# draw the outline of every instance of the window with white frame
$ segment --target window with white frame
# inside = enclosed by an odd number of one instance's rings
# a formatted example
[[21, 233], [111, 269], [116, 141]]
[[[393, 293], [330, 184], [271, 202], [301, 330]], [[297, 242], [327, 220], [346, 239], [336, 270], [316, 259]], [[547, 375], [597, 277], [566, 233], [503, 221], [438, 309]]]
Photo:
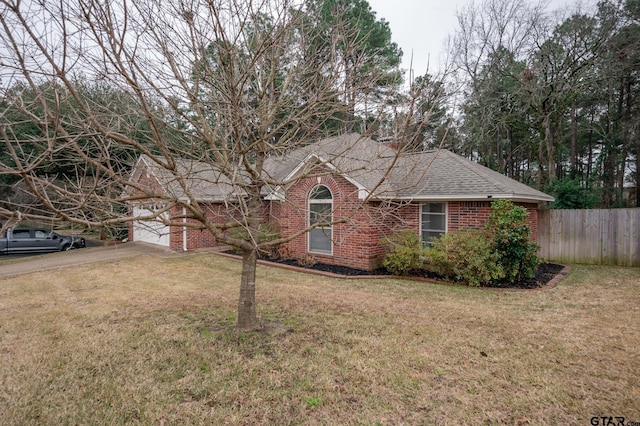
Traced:
[[430, 202], [421, 204], [421, 236], [424, 243], [429, 245], [431, 244], [431, 240], [438, 237], [446, 232], [447, 216], [447, 207], [446, 203], [436, 203]]
[[332, 254], [332, 227], [331, 223], [333, 220], [332, 216], [333, 202], [331, 191], [325, 185], [318, 185], [311, 190], [308, 201], [309, 213], [309, 226], [317, 226], [308, 233], [308, 246], [309, 252], [325, 254]]

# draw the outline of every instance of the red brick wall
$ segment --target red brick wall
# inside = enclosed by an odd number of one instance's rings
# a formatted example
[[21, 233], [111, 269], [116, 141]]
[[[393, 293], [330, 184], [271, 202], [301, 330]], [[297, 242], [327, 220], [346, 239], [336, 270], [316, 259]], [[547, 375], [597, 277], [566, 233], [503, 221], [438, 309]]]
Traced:
[[333, 253], [330, 255], [318, 253], [308, 253], [308, 234], [301, 235], [284, 245], [283, 253], [299, 259], [309, 255], [323, 263], [346, 266], [363, 269], [372, 269], [377, 267], [385, 249], [380, 244], [380, 238], [398, 229], [416, 226], [418, 218], [415, 205], [391, 205], [378, 202], [365, 204], [358, 197], [357, 188], [341, 176], [327, 175], [312, 177], [300, 180], [287, 191], [285, 202], [278, 202], [271, 211], [273, 217], [280, 222], [282, 236], [287, 237], [306, 227], [308, 222], [307, 213], [307, 206], [309, 194], [314, 187], [320, 184], [328, 187], [332, 191], [334, 213], [333, 220], [343, 222], [333, 225]]
[[[373, 202], [363, 206], [357, 198], [355, 187], [340, 177], [323, 176], [319, 182], [331, 189], [334, 199], [334, 220], [346, 219], [346, 223], [334, 225], [334, 236], [333, 255], [326, 255], [308, 252], [308, 234], [298, 237], [286, 245], [285, 251], [293, 258], [303, 258], [307, 255], [312, 256], [320, 262], [363, 269], [373, 269], [378, 266], [384, 255], [385, 249], [380, 243], [381, 238], [402, 229], [411, 229], [418, 233], [420, 229], [420, 203], [397, 204], [391, 203]], [[281, 233], [285, 237], [307, 225], [306, 208], [309, 191], [318, 184], [318, 179], [314, 178], [299, 182], [287, 192], [287, 201], [276, 205], [272, 211], [280, 212]], [[454, 201], [448, 203], [448, 232], [466, 228], [479, 228], [488, 220], [491, 210], [491, 201]], [[531, 227], [533, 239], [537, 238], [537, 204], [515, 203], [525, 207], [529, 213], [527, 221]], [[276, 212], [274, 218], [279, 218]]]
[[530, 227], [531, 231], [531, 236], [533, 241], [537, 241], [538, 233], [538, 225], [539, 221], [538, 216], [538, 208], [537, 204], [533, 203], [515, 203], [521, 205], [526, 208], [528, 213], [527, 222]]
[[[184, 227], [180, 226], [171, 227], [170, 249], [178, 251], [182, 251], [184, 247], [183, 242], [184, 231], [186, 228], [187, 244], [187, 250], [193, 250], [208, 247], [214, 247], [218, 244], [212, 233], [206, 229], [202, 228], [199, 221], [192, 219], [186, 219], [187, 224], [198, 226], [198, 229], [191, 226]], [[201, 207], [204, 211], [207, 219], [211, 222], [221, 224], [229, 220], [234, 210], [230, 211], [224, 203], [201, 203]], [[172, 217], [177, 217], [183, 214], [181, 207], [177, 207], [172, 210]], [[183, 219], [173, 219], [177, 221]]]
[[[308, 254], [321, 262], [330, 264], [343, 265], [350, 264], [354, 267], [363, 267], [368, 264], [370, 244], [365, 239], [366, 232], [363, 228], [358, 236], [355, 232], [354, 223], [358, 222], [362, 212], [355, 209], [361, 204], [358, 199], [357, 189], [345, 179], [340, 176], [323, 175], [300, 180], [287, 190], [286, 201], [279, 204], [281, 235], [287, 237], [308, 226], [307, 205], [309, 193], [316, 186], [320, 184], [325, 185], [331, 191], [334, 212], [332, 217], [336, 221], [344, 221], [345, 223], [335, 224], [332, 229], [333, 251], [331, 255], [314, 253]], [[295, 258], [304, 258], [308, 251], [308, 234], [304, 234], [297, 237], [285, 245], [283, 252]], [[360, 250], [355, 250], [356, 244]]]
[[[483, 226], [489, 218], [491, 211], [491, 201], [452, 201], [448, 203], [448, 232], [466, 228], [479, 228]], [[525, 208], [528, 214], [527, 219], [527, 223], [530, 227], [532, 232], [532, 238], [537, 241], [538, 219], [538, 215], [537, 204], [531, 203], [513, 203]]]
[[[218, 243], [212, 233], [206, 229], [202, 228], [198, 221], [194, 219], [187, 219], [187, 223], [197, 226], [199, 228], [190, 227], [186, 227], [187, 237], [187, 250], [191, 250], [209, 247], [215, 247]], [[208, 221], [217, 224], [222, 224], [235, 217], [238, 218], [241, 214], [234, 205], [222, 203], [200, 203], [201, 207]], [[172, 227], [170, 245], [171, 249], [179, 251], [183, 250], [183, 226]], [[272, 219], [270, 211], [277, 207], [265, 201], [262, 206], [263, 210], [260, 213], [263, 221], [268, 221]], [[181, 208], [177, 208], [171, 213], [177, 215], [183, 214]], [[279, 210], [276, 217], [279, 217]]]

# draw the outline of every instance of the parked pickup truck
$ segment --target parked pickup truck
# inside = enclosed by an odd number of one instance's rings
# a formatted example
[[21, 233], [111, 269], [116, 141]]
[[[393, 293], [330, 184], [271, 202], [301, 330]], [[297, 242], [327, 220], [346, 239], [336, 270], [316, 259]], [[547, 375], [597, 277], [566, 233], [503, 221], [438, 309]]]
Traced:
[[33, 252], [49, 252], [66, 250], [85, 247], [85, 239], [81, 237], [64, 236], [45, 229], [29, 228], [7, 228], [5, 237], [0, 239], [0, 254], [11, 254]]

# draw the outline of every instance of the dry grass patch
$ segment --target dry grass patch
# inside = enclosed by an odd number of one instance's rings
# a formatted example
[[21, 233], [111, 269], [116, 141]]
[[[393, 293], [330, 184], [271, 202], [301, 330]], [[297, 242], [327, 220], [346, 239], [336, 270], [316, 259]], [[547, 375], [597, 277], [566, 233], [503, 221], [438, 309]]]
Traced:
[[203, 254], [171, 259], [146, 257], [84, 266], [63, 273], [47, 272], [0, 280], [0, 408], [4, 424], [266, 424], [547, 424], [572, 423], [587, 424], [592, 415], [623, 415], [629, 420], [640, 420], [640, 350], [640, 268], [578, 267], [555, 289], [536, 292], [503, 292], [434, 285], [391, 279], [365, 281], [336, 280], [265, 267], [258, 268], [258, 310], [266, 329], [252, 333], [237, 333], [234, 328], [240, 263], [229, 259]]

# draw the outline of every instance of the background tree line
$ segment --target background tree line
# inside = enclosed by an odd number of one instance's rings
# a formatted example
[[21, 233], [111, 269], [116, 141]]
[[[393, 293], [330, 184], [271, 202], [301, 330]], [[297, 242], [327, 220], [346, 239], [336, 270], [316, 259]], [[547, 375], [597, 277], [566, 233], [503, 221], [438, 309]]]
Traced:
[[[431, 149], [442, 146], [525, 183], [551, 193], [558, 198], [556, 207], [614, 207], [640, 205], [639, 189], [640, 113], [639, 83], [640, 57], [640, 0], [603, 1], [584, 11], [577, 4], [561, 11], [551, 11], [544, 2], [532, 3], [522, 0], [488, 0], [468, 4], [458, 12], [459, 25], [453, 35], [448, 54], [451, 60], [444, 71], [419, 73], [418, 77], [399, 68], [402, 52], [393, 41], [388, 22], [378, 18], [366, 0], [306, 0], [296, 37], [313, 41], [304, 50], [310, 59], [305, 62], [308, 94], [323, 88], [320, 57], [331, 57], [344, 76], [325, 100], [327, 110], [341, 104], [344, 108], [317, 127], [328, 133], [359, 131], [377, 138], [391, 137], [413, 149]], [[42, 80], [36, 90], [6, 76], [2, 100], [3, 121], [14, 123], [9, 130], [32, 141], [21, 148], [32, 152], [36, 144], [33, 136], [41, 132], [32, 117], [43, 108], [35, 104], [25, 110], [26, 103], [60, 102], [59, 114], [75, 107], [67, 96], [60, 97], [59, 90]], [[139, 134], [150, 130], [134, 99], [109, 80], [97, 82], [77, 76], [78, 92], [98, 105], [119, 103], [122, 111], [117, 121], [128, 121], [128, 133]], [[176, 144], [189, 144], [190, 121], [199, 114], [213, 120], [219, 104], [195, 110], [177, 96], [172, 100], [183, 107], [170, 112], [186, 132], [174, 133]], [[194, 63], [191, 78], [208, 78], [198, 74], [217, 61], [223, 67], [221, 40], [208, 45], [201, 61], [210, 61], [206, 68]], [[273, 18], [264, 14], [246, 27], [253, 37], [275, 31]], [[74, 172], [69, 164], [51, 161], [39, 171], [46, 174]], [[20, 179], [19, 174], [0, 174], [0, 193], [8, 199], [11, 184]], [[285, 82], [286, 65], [282, 67], [273, 90]], [[120, 160], [127, 149], [113, 147], [111, 154]], [[0, 150], [0, 158], [12, 164], [7, 149]], [[247, 93], [255, 104], [262, 100], [255, 94]], [[157, 99], [158, 107], [172, 99]], [[292, 64], [295, 53], [287, 52]], [[48, 94], [45, 98], [36, 96], [36, 92]], [[119, 160], [116, 170], [124, 166]]]
[[452, 47], [457, 80], [451, 82], [452, 92], [457, 89], [462, 99], [459, 108], [451, 112], [456, 117], [455, 128], [444, 145], [518, 180], [556, 195], [556, 206], [565, 208], [640, 206], [640, 155], [640, 26], [640, 2], [636, 0], [600, 2], [591, 10], [580, 10], [577, 4], [570, 9], [550, 13], [543, 3], [533, 4], [519, 0], [487, 0], [478, 4], [471, 3], [458, 14], [459, 24]]

